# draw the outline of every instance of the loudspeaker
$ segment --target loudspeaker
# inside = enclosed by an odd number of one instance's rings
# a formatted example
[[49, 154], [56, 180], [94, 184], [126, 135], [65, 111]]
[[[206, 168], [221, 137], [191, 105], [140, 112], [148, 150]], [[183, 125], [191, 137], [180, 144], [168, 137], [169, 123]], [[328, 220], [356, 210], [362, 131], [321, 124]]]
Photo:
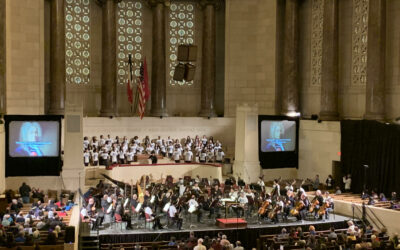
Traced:
[[178, 46], [178, 61], [196, 61], [197, 57], [197, 46], [195, 45], [185, 45], [183, 44]]
[[75, 241], [75, 227], [73, 226], [67, 226], [65, 230], [65, 234], [64, 241], [66, 243], [74, 243]]
[[178, 81], [183, 81], [183, 80], [185, 77], [185, 65], [181, 63], [179, 63], [175, 68], [174, 74], [173, 76], [173, 80]]
[[194, 79], [195, 73], [195, 66], [191, 64], [187, 63], [186, 65], [185, 63], [185, 78], [184, 76], [185, 81], [192, 81]]

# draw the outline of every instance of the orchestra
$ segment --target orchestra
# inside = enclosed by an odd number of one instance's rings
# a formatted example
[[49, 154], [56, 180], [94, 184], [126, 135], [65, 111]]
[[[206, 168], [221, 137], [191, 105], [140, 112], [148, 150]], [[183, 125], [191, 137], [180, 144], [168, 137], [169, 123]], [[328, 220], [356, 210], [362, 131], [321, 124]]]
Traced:
[[[102, 182], [83, 196], [86, 203], [82, 212], [92, 223], [92, 229], [97, 229], [101, 225], [107, 226], [118, 220], [126, 221], [128, 230], [132, 228], [132, 219], [136, 218], [138, 223], [142, 220], [153, 225], [153, 229], [170, 228], [182, 229], [184, 221], [203, 223], [203, 214], [208, 214], [207, 219], [214, 219], [231, 216], [236, 217], [256, 218], [259, 223], [271, 223], [288, 222], [290, 218], [301, 220], [313, 219], [322, 220], [329, 219], [329, 214], [333, 212], [334, 204], [328, 192], [323, 193], [319, 190], [315, 191], [314, 199], [309, 199], [302, 186], [302, 181], [295, 192], [296, 181], [283, 183], [285, 188], [280, 189], [280, 178], [273, 181], [272, 191], [268, 192], [262, 176], [256, 184], [250, 184], [238, 185], [235, 178], [231, 177], [222, 186], [218, 180], [197, 177], [195, 178], [180, 178], [175, 184], [171, 175], [155, 183], [150, 176], [144, 176], [135, 184], [129, 184], [115, 180], [105, 176], [112, 184]], [[161, 224], [162, 219], [166, 221], [165, 225]]]

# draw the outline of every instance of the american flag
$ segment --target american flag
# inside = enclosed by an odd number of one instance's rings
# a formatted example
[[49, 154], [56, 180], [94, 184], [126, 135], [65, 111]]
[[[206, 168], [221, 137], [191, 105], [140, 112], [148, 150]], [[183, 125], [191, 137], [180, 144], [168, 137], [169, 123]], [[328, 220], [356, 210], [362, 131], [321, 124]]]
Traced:
[[146, 103], [150, 96], [150, 93], [148, 84], [148, 80], [147, 65], [146, 58], [144, 58], [144, 60], [141, 64], [140, 71], [140, 75], [138, 78], [138, 88], [139, 98], [138, 113], [141, 119], [143, 118], [145, 112], [146, 104]]

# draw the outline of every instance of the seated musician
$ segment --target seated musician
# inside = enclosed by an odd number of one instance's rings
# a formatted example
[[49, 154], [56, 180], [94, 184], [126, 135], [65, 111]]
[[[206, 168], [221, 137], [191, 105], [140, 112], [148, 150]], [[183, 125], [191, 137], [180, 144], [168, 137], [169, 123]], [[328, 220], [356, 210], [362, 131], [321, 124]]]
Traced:
[[145, 208], [144, 210], [146, 219], [147, 222], [153, 222], [153, 230], [154, 230], [158, 227], [159, 229], [163, 229], [163, 226], [161, 225], [160, 218], [154, 214], [153, 215], [153, 211], [151, 207], [148, 203], [146, 203], [144, 204]]
[[219, 195], [212, 195], [212, 198], [210, 202], [209, 209], [209, 218], [211, 218], [215, 213], [217, 219], [218, 218], [220, 217], [220, 205], [221, 207], [220, 201], [222, 197], [222, 193]]
[[219, 187], [218, 185], [214, 185], [214, 187], [211, 191], [211, 195], [214, 197], [222, 196], [222, 192]]
[[249, 214], [251, 215], [253, 211], [254, 207], [254, 202], [255, 196], [253, 192], [252, 192], [250, 188], [247, 188], [245, 192], [245, 196], [246, 196], [248, 200], [248, 204]]
[[170, 226], [172, 221], [172, 225], [174, 223], [176, 223], [178, 230], [181, 230], [182, 226], [183, 220], [181, 217], [179, 212], [174, 203], [172, 203], [168, 210], [168, 225]]
[[196, 182], [192, 188], [192, 191], [196, 194], [194, 195], [199, 196], [200, 192], [201, 194], [202, 192], [199, 186], [198, 182]]
[[300, 220], [305, 220], [307, 215], [307, 213], [310, 203], [305, 193], [303, 193], [300, 195], [300, 199], [299, 202], [303, 204], [299, 209], [299, 214], [297, 215], [297, 219]]
[[136, 208], [138, 204], [139, 203], [137, 194], [133, 194], [132, 197], [132, 199], [130, 201], [130, 205], [133, 213], [137, 213], [140, 212], [136, 210]]
[[329, 214], [333, 211], [334, 207], [334, 205], [333, 198], [331, 198], [328, 191], [326, 193], [325, 191], [324, 204], [326, 204], [325, 217], [326, 220], [329, 220]]
[[319, 217], [319, 213], [318, 215], [319, 210], [322, 206], [324, 202], [324, 197], [322, 196], [322, 192], [320, 190], [316, 190], [315, 194], [315, 198], [313, 199], [316, 199], [318, 201], [316, 205], [315, 204], [314, 214], [316, 219], [320, 218]]
[[246, 197], [244, 192], [241, 192], [239, 197], [238, 199], [239, 205], [236, 212], [238, 217], [243, 217], [245, 213], [246, 208], [247, 210], [248, 201], [247, 197]]
[[260, 176], [258, 182], [257, 183], [261, 188], [262, 191], [265, 191], [265, 184], [263, 180], [263, 176]]
[[[202, 213], [200, 209], [200, 206], [196, 199], [195, 195], [192, 195], [190, 200], [188, 201], [189, 211], [191, 213], [196, 213], [197, 215], [197, 222], [201, 222]], [[193, 210], [195, 211], [192, 211]]]

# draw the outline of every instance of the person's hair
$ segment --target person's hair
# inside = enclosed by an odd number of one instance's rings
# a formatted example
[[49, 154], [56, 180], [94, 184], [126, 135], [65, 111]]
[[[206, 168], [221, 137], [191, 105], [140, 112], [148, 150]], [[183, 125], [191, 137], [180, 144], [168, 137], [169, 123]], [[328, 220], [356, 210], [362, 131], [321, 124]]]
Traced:
[[330, 229], [331, 232], [334, 232], [335, 230], [334, 226], [333, 228], [332, 226]]

